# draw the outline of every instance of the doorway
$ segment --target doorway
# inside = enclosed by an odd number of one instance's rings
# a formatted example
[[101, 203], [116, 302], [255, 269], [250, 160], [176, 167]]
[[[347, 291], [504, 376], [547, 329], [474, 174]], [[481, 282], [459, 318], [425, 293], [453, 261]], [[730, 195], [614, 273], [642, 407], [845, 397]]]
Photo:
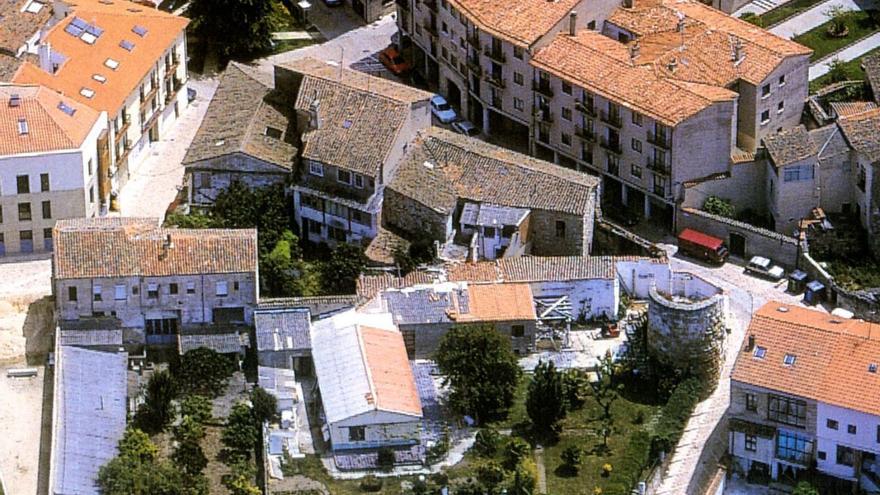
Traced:
[[743, 258], [745, 257], [745, 250], [746, 240], [744, 236], [740, 234], [734, 233], [730, 233], [730, 245], [729, 247], [731, 255]]

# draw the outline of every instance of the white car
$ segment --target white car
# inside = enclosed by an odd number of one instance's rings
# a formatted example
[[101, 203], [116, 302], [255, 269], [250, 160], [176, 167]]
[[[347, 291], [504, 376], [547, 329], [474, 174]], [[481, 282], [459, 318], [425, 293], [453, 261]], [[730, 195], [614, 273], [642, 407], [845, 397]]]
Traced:
[[461, 120], [452, 123], [452, 127], [455, 132], [462, 134], [469, 137], [473, 137], [478, 135], [480, 131], [475, 125], [470, 122], [466, 120]]
[[767, 258], [759, 256], [754, 256], [750, 261], [745, 270], [749, 273], [776, 281], [781, 280], [784, 276], [784, 270], [780, 267], [776, 265], [773, 265], [771, 260]]
[[456, 120], [457, 116], [454, 110], [445, 99], [445, 98], [439, 95], [434, 95], [431, 99], [430, 103], [432, 112], [440, 122], [447, 124]]

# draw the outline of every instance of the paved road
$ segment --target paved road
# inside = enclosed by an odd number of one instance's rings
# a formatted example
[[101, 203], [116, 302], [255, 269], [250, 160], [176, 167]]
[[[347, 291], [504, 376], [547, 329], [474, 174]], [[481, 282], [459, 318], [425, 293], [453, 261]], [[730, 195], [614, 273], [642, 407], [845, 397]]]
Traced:
[[835, 60], [843, 62], [851, 61], [880, 46], [880, 31], [858, 42], [831, 56], [823, 58], [810, 66], [809, 73], [809, 80], [811, 81], [825, 75], [830, 69], [829, 64]]
[[781, 37], [788, 39], [808, 31], [828, 21], [829, 19], [826, 13], [830, 8], [836, 7], [840, 7], [847, 10], [865, 10], [876, 8], [877, 4], [876, 0], [829, 0], [814, 7], [770, 29], [771, 32]]

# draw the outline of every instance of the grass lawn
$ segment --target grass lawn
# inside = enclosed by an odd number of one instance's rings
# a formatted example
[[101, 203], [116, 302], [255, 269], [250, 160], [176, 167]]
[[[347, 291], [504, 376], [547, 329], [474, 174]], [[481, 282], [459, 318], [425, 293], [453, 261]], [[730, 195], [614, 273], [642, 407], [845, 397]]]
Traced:
[[304, 47], [309, 46], [316, 42], [313, 40], [273, 40], [274, 46], [273, 50], [269, 53], [272, 55], [289, 51]]
[[876, 20], [876, 11], [854, 11], [846, 14], [849, 32], [847, 36], [838, 38], [829, 36], [828, 30], [831, 20], [813, 29], [792, 39], [814, 50], [811, 61], [819, 60], [829, 54], [845, 47], [864, 37], [873, 33], [880, 29]]
[[768, 28], [789, 18], [799, 14], [811, 8], [825, 0], [794, 0], [766, 12], [760, 15], [748, 17], [741, 17], [746, 21], [752, 23], [761, 27]]
[[[298, 475], [306, 477], [323, 484], [329, 490], [332, 495], [361, 495], [365, 493], [360, 487], [360, 480], [337, 480], [330, 477], [326, 471], [317, 455], [308, 455], [304, 458], [293, 460], [293, 471]], [[401, 481], [412, 480], [412, 477], [392, 477], [385, 478], [380, 493], [390, 495], [402, 495]], [[283, 490], [274, 483], [270, 482], [270, 491]], [[290, 493], [300, 495], [295, 490]], [[285, 490], [279, 493], [286, 493]]]
[[[865, 76], [864, 72], [860, 66], [863, 59], [868, 56], [880, 53], [880, 48], [876, 48], [859, 57], [847, 62], [842, 63], [843, 70], [845, 74], [844, 80], [863, 80]], [[832, 74], [826, 74], [810, 82], [810, 92], [813, 93], [824, 87], [833, 83]]]

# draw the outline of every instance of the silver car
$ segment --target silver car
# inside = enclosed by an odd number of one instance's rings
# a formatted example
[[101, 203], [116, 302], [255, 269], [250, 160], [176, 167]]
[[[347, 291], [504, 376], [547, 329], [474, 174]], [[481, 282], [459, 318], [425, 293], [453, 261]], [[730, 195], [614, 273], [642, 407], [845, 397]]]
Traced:
[[462, 134], [469, 137], [473, 137], [479, 135], [481, 131], [475, 125], [470, 122], [466, 120], [461, 120], [452, 123], [452, 127], [455, 132]]
[[745, 270], [749, 273], [776, 281], [781, 280], [784, 276], [784, 271], [781, 267], [774, 265], [770, 259], [760, 256], [754, 256], [751, 259]]

